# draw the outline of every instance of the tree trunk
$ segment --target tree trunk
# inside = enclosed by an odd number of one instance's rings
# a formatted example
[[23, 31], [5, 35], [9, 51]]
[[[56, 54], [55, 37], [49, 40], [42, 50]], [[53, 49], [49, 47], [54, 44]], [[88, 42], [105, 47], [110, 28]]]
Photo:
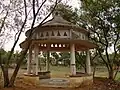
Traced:
[[8, 87], [9, 83], [9, 79], [8, 72], [8, 67], [6, 66], [1, 66], [2, 72], [3, 72], [4, 82], [4, 87]]
[[[21, 63], [18, 63], [14, 71], [9, 83], [9, 87], [13, 87], [14, 85], [15, 80], [20, 67]], [[21, 61], [22, 63], [22, 60]]]
[[18, 59], [17, 66], [16, 66], [11, 78], [9, 82], [9, 85], [7, 86], [12, 87], [14, 86], [14, 83], [18, 72], [21, 64], [26, 54], [28, 49], [24, 50], [26, 51], [23, 51], [20, 59]]
[[114, 75], [114, 80], [116, 78], [117, 74], [119, 71], [119, 66], [117, 66], [117, 69]]
[[113, 79], [114, 77], [114, 71], [113, 70], [109, 70], [109, 79]]

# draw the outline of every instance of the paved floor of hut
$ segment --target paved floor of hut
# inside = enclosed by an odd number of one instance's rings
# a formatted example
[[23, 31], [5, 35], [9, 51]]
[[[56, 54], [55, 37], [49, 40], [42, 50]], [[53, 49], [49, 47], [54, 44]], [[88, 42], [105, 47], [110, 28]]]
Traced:
[[40, 82], [40, 86], [44, 86], [53, 87], [68, 87], [70, 83], [70, 81], [68, 79], [64, 78], [51, 78], [49, 79], [41, 79]]

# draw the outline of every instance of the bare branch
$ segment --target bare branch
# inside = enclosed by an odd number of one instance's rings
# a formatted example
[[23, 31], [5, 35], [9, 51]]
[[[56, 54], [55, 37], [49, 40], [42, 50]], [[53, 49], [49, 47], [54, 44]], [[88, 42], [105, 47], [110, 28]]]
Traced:
[[35, 19], [35, 0], [33, 0], [33, 6], [32, 4], [33, 8], [33, 16]]
[[57, 4], [61, 2], [61, 0], [56, 0], [55, 4], [53, 8], [49, 14], [45, 17], [39, 25], [40, 27], [46, 19], [52, 14], [55, 9], [57, 5]]
[[16, 41], [15, 41], [13, 46], [10, 52], [10, 54], [8, 58], [8, 60], [6, 64], [8, 65], [12, 55], [14, 51], [16, 45], [19, 39], [23, 29], [26, 23], [27, 19], [27, 13], [26, 0], [24, 0], [25, 12], [25, 19], [23, 24], [17, 37]]
[[0, 33], [1, 33], [3, 26], [4, 28], [5, 21], [8, 15], [8, 11], [7, 11], [5, 16], [2, 22], [0, 29]]
[[44, 0], [38, 9], [35, 15], [36, 16], [37, 16], [39, 12], [43, 5], [47, 0]]
[[114, 61], [117, 55], [116, 45], [118, 40], [119, 40], [119, 34], [117, 34], [117, 37], [114, 44], [114, 51], [115, 53], [113, 59]]
[[98, 49], [98, 52], [101, 58], [105, 64], [109, 71], [109, 66], [105, 59], [103, 57], [100, 51]]

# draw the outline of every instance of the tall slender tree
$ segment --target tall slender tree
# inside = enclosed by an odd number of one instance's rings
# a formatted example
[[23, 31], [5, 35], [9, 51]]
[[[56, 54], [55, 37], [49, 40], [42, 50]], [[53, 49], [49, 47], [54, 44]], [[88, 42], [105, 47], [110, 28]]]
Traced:
[[[102, 59], [106, 66], [108, 70], [108, 77], [111, 79], [113, 79], [114, 75], [114, 71], [113, 67], [114, 63], [113, 63], [115, 59], [118, 52], [117, 46], [119, 43], [120, 39], [120, 21], [119, 23], [120, 15], [120, 6], [118, 0], [88, 0], [84, 0], [80, 2], [82, 2], [81, 9], [81, 18], [82, 26], [83, 26], [89, 30], [90, 30], [90, 37], [93, 42], [98, 46], [97, 51], [99, 54], [101, 59]], [[115, 53], [113, 57], [110, 57], [109, 54], [110, 52], [114, 52]], [[113, 51], [109, 51], [111, 50], [112, 47], [113, 49]]]
[[[15, 0], [11, 1], [11, 0], [10, 1], [6, 0], [5, 2], [8, 2], [6, 6], [2, 9], [7, 10], [8, 14], [9, 15], [10, 15], [10, 21], [9, 19], [6, 13], [6, 16], [4, 18], [3, 22], [1, 24], [1, 28], [2, 26], [1, 30], [2, 32], [2, 29], [6, 27], [9, 31], [9, 29], [16, 30], [17, 30], [15, 36], [15, 41], [8, 57], [5, 61], [5, 63], [2, 63], [0, 62], [0, 65], [3, 73], [4, 81], [4, 87], [9, 87], [14, 86], [14, 82], [16, 78], [18, 72], [21, 64], [28, 50], [31, 43], [31, 37], [34, 30], [35, 25], [39, 25], [39, 26], [43, 25], [43, 22], [44, 24], [46, 20], [51, 14], [54, 10], [57, 5], [61, 0], [52, 1], [46, 0], [38, 1], [40, 0]], [[12, 56], [17, 43], [19, 39], [21, 34], [24, 30], [26, 27], [30, 29], [30, 34], [28, 40], [29, 41], [28, 45], [26, 49], [21, 51], [21, 53], [20, 57], [17, 62], [17, 64], [13, 73], [11, 77], [9, 79], [9, 72], [8, 74], [9, 68], [8, 66], [10, 62]], [[52, 5], [54, 6], [52, 10], [51, 11], [47, 11], [48, 7], [49, 9], [51, 4]], [[11, 25], [9, 25], [9, 20], [10, 22], [11, 20]], [[8, 22], [5, 23], [6, 18]], [[0, 57], [0, 61], [1, 61], [2, 57], [1, 59]], [[0, 2], [2, 3], [1, 0]], [[49, 3], [50, 5], [47, 4]], [[5, 6], [4, 4], [2, 5]], [[42, 16], [44, 15], [45, 17]], [[6, 24], [7, 26], [4, 25]], [[4, 0], [2, 1], [4, 2]], [[38, 22], [39, 20], [39, 24]]]

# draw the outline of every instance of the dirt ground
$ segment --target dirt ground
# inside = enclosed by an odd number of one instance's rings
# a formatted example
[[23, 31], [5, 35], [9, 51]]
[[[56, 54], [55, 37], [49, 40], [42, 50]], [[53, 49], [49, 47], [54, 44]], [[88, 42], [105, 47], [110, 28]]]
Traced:
[[45, 87], [36, 86], [36, 85], [32, 82], [36, 80], [33, 79], [32, 81], [29, 81], [29, 79], [24, 80], [23, 78], [20, 78], [24, 72], [23, 69], [18, 75], [18, 76], [15, 83], [15, 87], [11, 88], [4, 88], [0, 86], [0, 90], [120, 90], [120, 82], [116, 81], [113, 81], [106, 78], [97, 78], [99, 77], [94, 78], [93, 82], [94, 83], [88, 86], [84, 85], [83, 85], [79, 87], [75, 88], [59, 88]]
[[15, 87], [11, 88], [0, 88], [0, 90], [120, 90], [120, 83], [118, 82], [114, 82], [116, 81], [109, 80], [105, 78], [94, 78], [94, 83], [91, 85], [87, 86], [83, 85], [79, 87], [75, 88], [57, 88], [43, 87], [39, 87], [35, 85], [30, 82], [24, 83], [26, 82], [22, 82], [24, 81], [20, 79], [17, 79]]

